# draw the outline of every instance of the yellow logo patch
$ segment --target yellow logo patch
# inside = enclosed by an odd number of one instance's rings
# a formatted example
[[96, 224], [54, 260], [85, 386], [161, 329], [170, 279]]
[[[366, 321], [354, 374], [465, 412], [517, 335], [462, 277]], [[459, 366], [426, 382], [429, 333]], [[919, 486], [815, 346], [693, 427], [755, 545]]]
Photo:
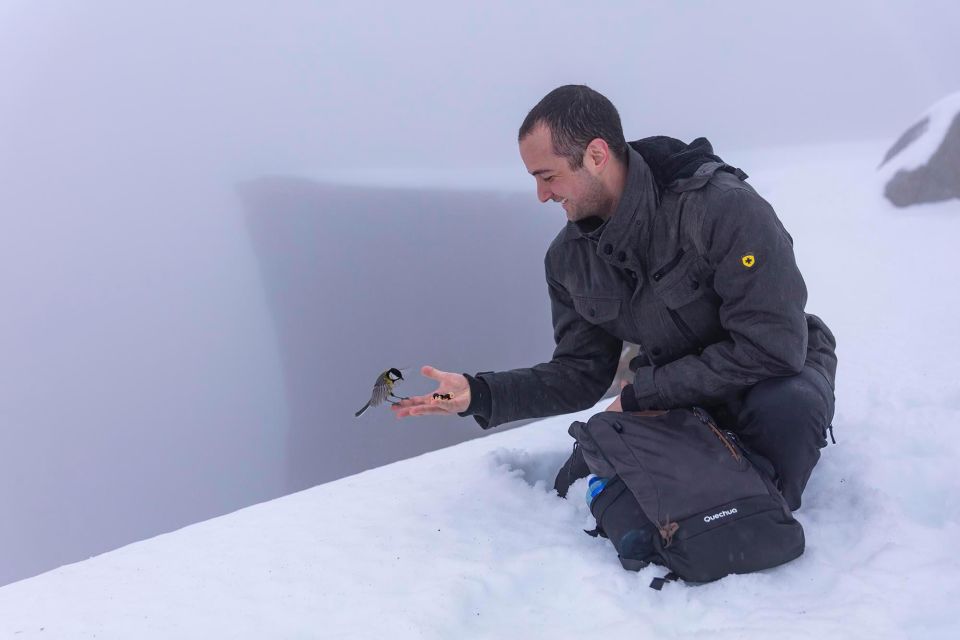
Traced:
[[752, 268], [756, 262], [756, 257], [752, 254], [747, 254], [742, 256], [741, 260], [743, 265], [747, 268]]

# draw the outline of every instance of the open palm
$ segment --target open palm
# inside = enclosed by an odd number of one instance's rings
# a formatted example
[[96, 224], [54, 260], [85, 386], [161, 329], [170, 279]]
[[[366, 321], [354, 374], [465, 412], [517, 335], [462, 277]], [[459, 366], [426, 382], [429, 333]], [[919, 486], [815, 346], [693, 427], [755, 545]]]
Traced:
[[[453, 415], [466, 410], [470, 403], [470, 389], [466, 377], [462, 374], [442, 371], [430, 366], [422, 366], [421, 371], [422, 375], [437, 381], [439, 385], [435, 391], [427, 395], [410, 397], [390, 407], [398, 418], [426, 415]], [[435, 398], [435, 394], [445, 398], [448, 394], [450, 399]]]

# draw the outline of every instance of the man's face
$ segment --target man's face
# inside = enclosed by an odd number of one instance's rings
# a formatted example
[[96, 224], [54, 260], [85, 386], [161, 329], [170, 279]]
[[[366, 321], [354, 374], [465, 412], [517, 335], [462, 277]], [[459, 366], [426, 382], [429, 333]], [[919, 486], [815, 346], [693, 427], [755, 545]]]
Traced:
[[561, 203], [568, 220], [577, 221], [593, 216], [606, 217], [611, 214], [615, 200], [607, 191], [600, 179], [585, 166], [572, 170], [567, 159], [555, 154], [549, 129], [544, 125], [539, 125], [520, 141], [519, 145], [521, 157], [528, 171], [536, 179], [538, 199], [542, 202], [552, 201]]

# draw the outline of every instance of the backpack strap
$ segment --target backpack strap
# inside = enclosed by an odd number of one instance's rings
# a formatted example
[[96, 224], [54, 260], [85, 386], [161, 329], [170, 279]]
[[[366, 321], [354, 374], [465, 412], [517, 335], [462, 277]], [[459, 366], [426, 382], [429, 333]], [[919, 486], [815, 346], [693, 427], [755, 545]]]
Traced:
[[573, 450], [570, 456], [558, 472], [554, 484], [554, 489], [560, 498], [566, 498], [570, 486], [576, 481], [589, 475], [590, 471], [586, 464], [581, 450], [579, 444], [575, 438], [573, 446]]

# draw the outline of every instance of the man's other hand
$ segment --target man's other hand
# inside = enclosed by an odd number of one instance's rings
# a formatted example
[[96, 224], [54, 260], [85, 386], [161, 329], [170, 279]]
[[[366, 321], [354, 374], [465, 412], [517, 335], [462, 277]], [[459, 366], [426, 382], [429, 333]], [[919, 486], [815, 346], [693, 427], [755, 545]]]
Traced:
[[[439, 385], [435, 391], [427, 395], [411, 397], [391, 406], [392, 410], [397, 418], [426, 415], [455, 415], [466, 410], [469, 406], [471, 398], [469, 384], [465, 376], [461, 374], [442, 371], [430, 366], [422, 366], [421, 371], [422, 375], [438, 381]], [[449, 394], [450, 399], [434, 398], [435, 395], [444, 397]]]
[[[606, 408], [605, 411], [619, 412], [623, 411], [621, 404], [621, 399], [619, 395], [618, 395], [613, 403]], [[630, 383], [627, 381], [622, 381], [620, 386], [621, 390]]]

